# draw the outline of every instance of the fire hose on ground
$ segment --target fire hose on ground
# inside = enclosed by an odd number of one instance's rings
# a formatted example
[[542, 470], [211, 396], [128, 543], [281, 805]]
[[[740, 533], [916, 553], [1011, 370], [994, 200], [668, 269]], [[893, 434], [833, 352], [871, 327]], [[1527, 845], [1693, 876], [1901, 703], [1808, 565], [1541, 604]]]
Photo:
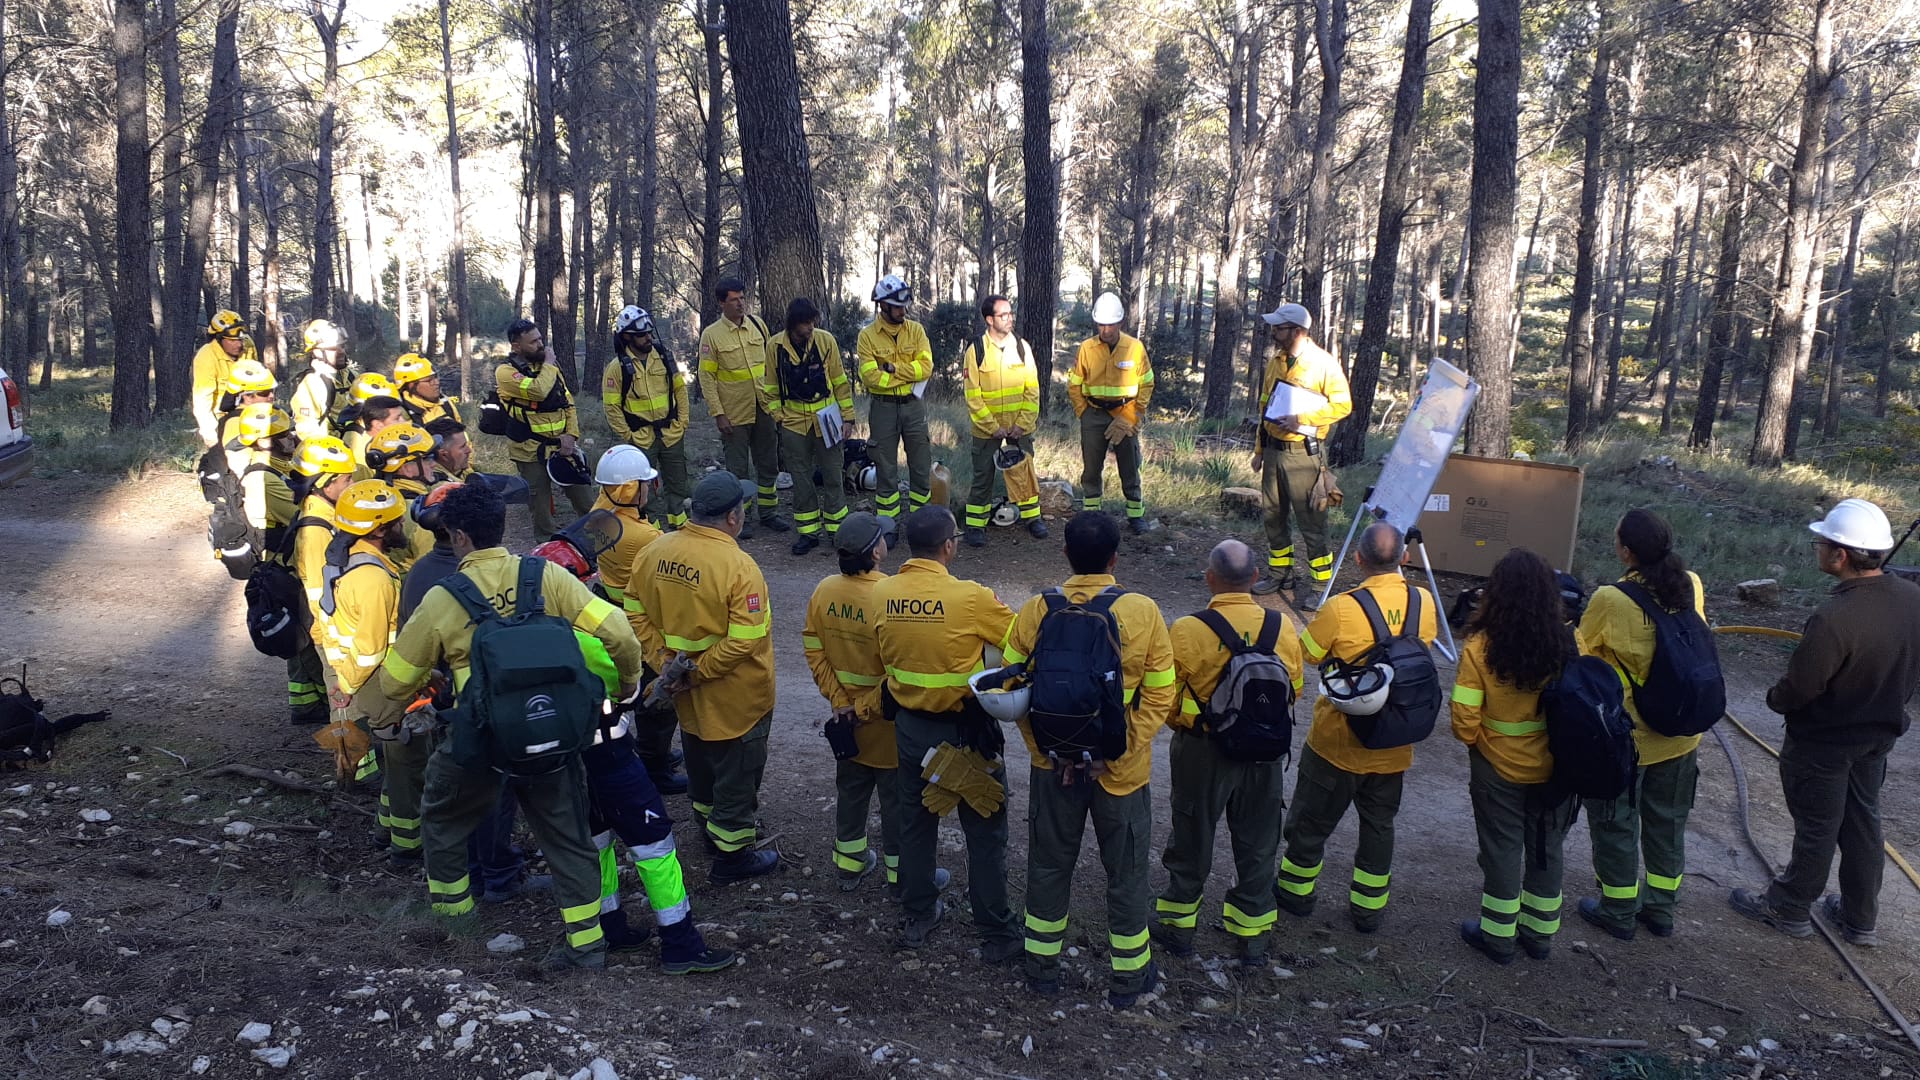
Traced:
[[[1916, 1051], [1920, 1051], [1920, 1033], [1902, 1012], [1856, 962], [1837, 934], [1816, 914], [1810, 916], [1813, 926], [1840, 957], [1851, 973], [1868, 991], [1886, 1014], [1907, 1038]], [[1776, 871], [1752, 831], [1749, 815], [1748, 787], [1744, 770], [1737, 753], [1722, 727], [1715, 726], [1714, 735], [1728, 758], [1735, 782], [1739, 823], [1746, 842], [1770, 877]], [[1745, 626], [1715, 627], [1716, 634], [1743, 634], [1797, 641], [1802, 637], [1798, 632], [1767, 627]], [[1903, 872], [1916, 889], [1920, 889], [1920, 876], [1904, 856], [1890, 844], [1883, 843], [1886, 854]], [[1738, 719], [1729, 708], [1724, 715], [1744, 735], [1777, 759], [1781, 753]]]

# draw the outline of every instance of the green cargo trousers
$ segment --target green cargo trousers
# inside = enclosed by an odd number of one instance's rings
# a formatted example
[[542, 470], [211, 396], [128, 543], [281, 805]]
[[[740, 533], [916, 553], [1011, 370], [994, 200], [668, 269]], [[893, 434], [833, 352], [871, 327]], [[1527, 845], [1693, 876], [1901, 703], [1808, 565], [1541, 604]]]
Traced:
[[684, 439], [667, 446], [662, 439], [656, 439], [651, 447], [641, 448], [659, 474], [661, 488], [660, 497], [651, 501], [647, 509], [650, 517], [670, 528], [679, 528], [687, 523], [687, 506], [691, 493]]
[[1278, 872], [1276, 900], [1292, 914], [1303, 916], [1312, 913], [1315, 886], [1322, 869], [1326, 841], [1351, 806], [1358, 814], [1358, 836], [1349, 895], [1351, 921], [1364, 932], [1379, 928], [1387, 904], [1394, 847], [1394, 820], [1403, 795], [1404, 773], [1362, 774], [1347, 772], [1328, 762], [1309, 745], [1302, 748], [1293, 800], [1284, 827], [1285, 852]]
[[1139, 519], [1145, 516], [1140, 476], [1141, 452], [1139, 434], [1135, 434], [1110, 447], [1105, 436], [1113, 415], [1090, 404], [1080, 418], [1080, 438], [1083, 467], [1081, 479], [1083, 509], [1093, 511], [1102, 510], [1103, 475], [1106, 458], [1110, 448], [1116, 463], [1129, 519]]
[[[1697, 749], [1682, 756], [1638, 769], [1635, 786], [1614, 801], [1585, 800], [1596, 877], [1602, 893], [1599, 915], [1603, 921], [1621, 930], [1633, 930], [1637, 918], [1659, 927], [1671, 927], [1678, 892], [1684, 875], [1686, 823], [1694, 802], [1698, 778]], [[1639, 888], [1641, 856], [1646, 864], [1646, 889]]]
[[[673, 739], [678, 727], [677, 713], [670, 707], [648, 709], [642, 706], [635, 709], [632, 735], [636, 752], [649, 774], [656, 778], [671, 776], [677, 771], [671, 757]], [[656, 674], [648, 668], [642, 686], [649, 684]]]
[[836, 760], [835, 765], [836, 793], [836, 835], [834, 864], [843, 873], [859, 873], [865, 869], [869, 845], [867, 831], [869, 805], [872, 797], [877, 796], [881, 821], [882, 843], [887, 885], [895, 885], [899, 882], [901, 817], [899, 810], [899, 783], [896, 769], [879, 769], [851, 760]]
[[590, 511], [598, 495], [598, 486], [589, 484], [567, 486], [560, 489], [574, 513], [564, 521], [557, 523], [554, 517], [554, 487], [542, 461], [514, 461], [515, 468], [529, 487], [529, 503], [536, 542], [545, 542], [559, 527]]
[[1565, 838], [1578, 809], [1578, 800], [1551, 794], [1551, 784], [1516, 784], [1501, 777], [1477, 747], [1470, 748], [1470, 796], [1473, 807], [1483, 883], [1479, 924], [1489, 950], [1502, 955], [1513, 955], [1517, 935], [1538, 946], [1549, 945], [1560, 927]]
[[[778, 429], [783, 460], [794, 484], [791, 490], [794, 526], [799, 535], [833, 539], [847, 513], [844, 485], [844, 446], [840, 443], [828, 449], [818, 434], [796, 432], [783, 426]], [[821, 476], [821, 483], [816, 484], [814, 478], [816, 468]]]
[[924, 400], [908, 393], [899, 395], [870, 394], [868, 452], [876, 468], [877, 489], [875, 497], [876, 513], [884, 517], [898, 517], [901, 511], [897, 462], [900, 449], [904, 442], [909, 481], [909, 512], [926, 506], [930, 499], [932, 453]]
[[1826, 745], [1797, 740], [1789, 733], [1783, 743], [1779, 766], [1785, 801], [1795, 826], [1791, 858], [1767, 889], [1767, 898], [1779, 911], [1800, 918], [1825, 890], [1836, 850], [1839, 856], [1839, 883], [1845, 921], [1854, 928], [1875, 929], [1886, 858], [1881, 831], [1880, 794], [1886, 778], [1888, 756], [1895, 744], [1891, 738], [1864, 745]]
[[[515, 797], [550, 865], [554, 880], [554, 893], [565, 927], [564, 950], [577, 965], [600, 966], [607, 945], [599, 921], [602, 885], [598, 853], [589, 833], [586, 779], [583, 766], [576, 755], [562, 770], [539, 776], [514, 778]], [[505, 776], [488, 769], [468, 769], [453, 761], [444, 741], [428, 760], [422, 802], [422, 837], [432, 912], [447, 917], [471, 913], [480, 889], [469, 880], [467, 839], [479, 822], [497, 809]]]
[[308, 639], [294, 656], [286, 661], [289, 704], [292, 722], [297, 725], [323, 726], [328, 723], [329, 717], [323, 663], [315, 645]]
[[[973, 436], [970, 457], [971, 478], [964, 511], [964, 524], [970, 528], [983, 528], [988, 526], [995, 488], [999, 487], [1004, 494], [1004, 485], [994, 464], [994, 456], [1005, 443], [999, 437], [985, 438]], [[1040, 502], [1037, 493], [1031, 499], [1017, 504], [1022, 522], [1032, 522], [1040, 517]], [[1033, 454], [1033, 443], [1030, 434], [1014, 441], [1031, 458]]]
[[1319, 476], [1319, 460], [1307, 452], [1304, 441], [1266, 442], [1262, 457], [1261, 493], [1264, 512], [1263, 522], [1268, 543], [1268, 572], [1277, 579], [1293, 578], [1296, 564], [1295, 549], [1289, 527], [1290, 519], [1297, 521], [1306, 556], [1304, 560], [1314, 585], [1323, 587], [1334, 577], [1334, 555], [1329, 546], [1327, 511], [1314, 511], [1309, 504], [1310, 493]]
[[682, 740], [691, 802], [697, 818], [716, 847], [725, 855], [752, 849], [757, 842], [758, 793], [765, 773], [772, 716], [771, 711], [740, 737], [723, 740], [704, 740], [682, 730]]
[[1150, 787], [1146, 785], [1125, 796], [1113, 796], [1095, 780], [1063, 788], [1053, 770], [1031, 767], [1029, 797], [1029, 854], [1025, 922], [1026, 971], [1031, 980], [1047, 982], [1056, 980], [1067, 927], [1072, 880], [1086, 826], [1091, 821], [1107, 883], [1110, 968], [1109, 989], [1114, 994], [1138, 993], [1145, 987], [1151, 956], [1148, 926], [1149, 872], [1152, 814]]
[[749, 424], [735, 420], [731, 431], [721, 436], [724, 463], [727, 470], [740, 479], [752, 478], [756, 484], [757, 496], [755, 502], [759, 519], [765, 522], [776, 515], [778, 501], [776, 483], [779, 470], [777, 424], [766, 412], [756, 410], [755, 419]]
[[[957, 747], [962, 744], [958, 724], [949, 719], [902, 708], [896, 714], [896, 743], [901, 764], [896, 770], [900, 830], [900, 877], [904, 914], [909, 921], [931, 919], [939, 892], [935, 882], [940, 818], [928, 811], [921, 800], [926, 784], [919, 764], [930, 750], [944, 742]], [[985, 940], [1018, 940], [1017, 924], [1010, 907], [1007, 884], [1008, 815], [1004, 805], [992, 815], [984, 818], [963, 801], [955, 811], [966, 840], [968, 856], [968, 891], [973, 920]], [[1005, 791], [1004, 766], [995, 773]]]
[[414, 853], [421, 849], [422, 794], [427, 766], [434, 747], [434, 740], [427, 734], [416, 732], [409, 734], [406, 740], [375, 737], [373, 743], [380, 755], [382, 788], [380, 799], [380, 814], [388, 830], [390, 848], [397, 853]]
[[1168, 885], [1155, 904], [1163, 934], [1189, 945], [1196, 932], [1200, 904], [1213, 862], [1216, 830], [1222, 815], [1226, 818], [1237, 880], [1224, 901], [1222, 921], [1227, 932], [1241, 940], [1246, 957], [1263, 957], [1277, 915], [1272, 890], [1284, 806], [1282, 764], [1241, 762], [1226, 757], [1208, 736], [1184, 729], [1175, 731], [1171, 740], [1171, 832], [1161, 860], [1168, 874]]

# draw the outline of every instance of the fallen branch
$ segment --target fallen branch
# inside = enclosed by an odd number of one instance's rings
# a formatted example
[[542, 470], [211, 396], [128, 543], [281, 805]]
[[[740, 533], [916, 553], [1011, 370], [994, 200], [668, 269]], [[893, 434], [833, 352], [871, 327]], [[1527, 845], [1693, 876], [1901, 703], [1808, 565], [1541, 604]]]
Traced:
[[1547, 1023], [1539, 1018], [1497, 1005], [1491, 1007], [1495, 1011], [1502, 1012], [1531, 1024], [1537, 1028], [1557, 1037], [1563, 1034], [1560, 1030]]
[[1626, 1050], [1645, 1049], [1649, 1046], [1645, 1040], [1572, 1036], [1527, 1036], [1522, 1040], [1530, 1044], [1547, 1045], [1581, 1046], [1606, 1049], [1621, 1049]]
[[152, 746], [151, 749], [155, 750], [175, 759], [184, 767], [190, 764], [187, 758], [163, 747]]
[[271, 784], [291, 790], [314, 795], [331, 796], [331, 790], [260, 768], [237, 764], [225, 764], [207, 771], [206, 776], [236, 776]]
[[1611, 977], [1615, 974], [1614, 970], [1603, 954], [1598, 948], [1583, 942], [1576, 942], [1573, 947], [1575, 952], [1583, 952], [1591, 956], [1602, 968], [1605, 973]]
[[1683, 998], [1712, 1006], [1737, 1015], [1744, 1015], [1746, 1011], [1744, 1008], [1723, 1002], [1682, 988], [1677, 990], [1677, 996]]

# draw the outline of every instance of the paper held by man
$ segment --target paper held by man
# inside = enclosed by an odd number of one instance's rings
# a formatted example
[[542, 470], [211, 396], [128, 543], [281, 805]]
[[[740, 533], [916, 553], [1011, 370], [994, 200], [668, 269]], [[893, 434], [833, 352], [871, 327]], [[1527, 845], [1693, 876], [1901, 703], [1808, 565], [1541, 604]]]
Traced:
[[[1282, 381], [1275, 384], [1273, 391], [1264, 413], [1264, 418], [1269, 421], [1276, 421], [1284, 417], [1296, 417], [1315, 413], [1327, 407], [1328, 399], [1314, 392]], [[1314, 428], [1307, 426], [1295, 426], [1296, 433], [1314, 435]]]

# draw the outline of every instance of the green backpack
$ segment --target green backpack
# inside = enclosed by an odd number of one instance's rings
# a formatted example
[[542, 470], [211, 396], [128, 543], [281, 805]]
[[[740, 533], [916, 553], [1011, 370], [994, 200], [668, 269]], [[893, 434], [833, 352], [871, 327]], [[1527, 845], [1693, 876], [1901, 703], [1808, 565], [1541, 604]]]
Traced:
[[522, 557], [511, 617], [503, 617], [464, 573], [454, 573], [441, 583], [468, 613], [473, 628], [468, 652], [469, 676], [458, 696], [459, 717], [453, 722], [449, 750], [457, 763], [470, 768], [487, 768], [517, 776], [543, 775], [562, 769], [579, 752], [591, 744], [605, 694], [601, 679], [590, 671], [570, 621], [545, 612], [541, 581], [547, 563], [540, 558]]

